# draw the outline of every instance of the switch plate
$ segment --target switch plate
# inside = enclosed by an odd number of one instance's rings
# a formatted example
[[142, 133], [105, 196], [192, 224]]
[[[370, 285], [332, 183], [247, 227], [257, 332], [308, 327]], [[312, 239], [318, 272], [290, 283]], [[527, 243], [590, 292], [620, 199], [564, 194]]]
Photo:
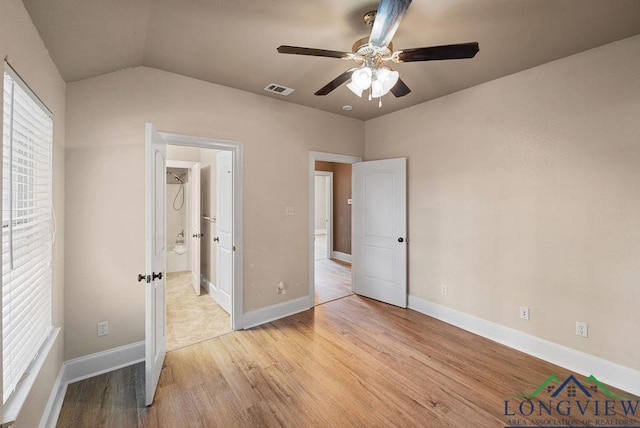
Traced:
[[108, 321], [102, 321], [104, 322], [99, 322], [97, 325], [97, 333], [98, 337], [104, 336], [109, 334], [109, 328]]
[[576, 324], [576, 335], [583, 337], [588, 338], [588, 324], [584, 322], [577, 321]]
[[441, 287], [441, 294], [443, 295], [447, 295], [448, 291], [448, 286], [444, 284], [442, 284]]
[[348, 206], [349, 205], [352, 205], [352, 200], [350, 197], [347, 201]]

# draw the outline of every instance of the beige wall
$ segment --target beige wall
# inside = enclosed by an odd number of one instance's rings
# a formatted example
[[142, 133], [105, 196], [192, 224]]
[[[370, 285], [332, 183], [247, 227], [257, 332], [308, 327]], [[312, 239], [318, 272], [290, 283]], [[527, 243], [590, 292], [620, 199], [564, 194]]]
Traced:
[[334, 235], [333, 250], [346, 254], [351, 255], [352, 219], [352, 206], [348, 204], [348, 199], [352, 199], [352, 165], [343, 163], [335, 163], [333, 168], [334, 176], [334, 184], [333, 188], [334, 194], [333, 214], [334, 218]]
[[[69, 328], [65, 343], [66, 357], [72, 358], [135, 342], [144, 339], [144, 286], [136, 281], [136, 275], [144, 270], [144, 124], [151, 121], [160, 131], [237, 141], [244, 145], [244, 310], [249, 311], [306, 295], [308, 274], [308, 152], [312, 150], [362, 156], [364, 149], [364, 122], [241, 91], [141, 66], [69, 84], [67, 88], [67, 212], [72, 213], [68, 219], [68, 260], [65, 290], [68, 302], [83, 302], [67, 306], [67, 324]], [[96, 338], [96, 322], [109, 319], [110, 335]], [[288, 288], [287, 294], [276, 294], [276, 284], [282, 280]], [[285, 206], [295, 207], [295, 216], [285, 216]]]
[[[640, 191], [640, 36], [570, 57], [366, 122], [366, 160], [408, 156], [409, 228], [410, 245], [409, 294], [640, 370], [640, 344], [636, 333], [640, 328]], [[575, 321], [589, 322], [589, 339], [575, 336]], [[527, 322], [518, 318], [518, 306], [530, 306], [531, 320]], [[448, 285], [448, 295], [440, 295], [440, 284]]]
[[[54, 246], [53, 285], [53, 326], [64, 327], [64, 251], [65, 229], [64, 192], [64, 173], [65, 163], [64, 156], [65, 134], [65, 83], [61, 78], [20, 0], [1, 0], [0, 5], [0, 58], [7, 56], [10, 63], [44, 103], [53, 113], [54, 147], [53, 151], [54, 173], [54, 204], [57, 232]], [[16, 426], [25, 427], [37, 426], [64, 358], [63, 351], [64, 328], [46, 360], [43, 368], [35, 383], [17, 420]], [[0, 104], [0, 116], [3, 110]], [[0, 90], [3, 84], [0, 80]]]

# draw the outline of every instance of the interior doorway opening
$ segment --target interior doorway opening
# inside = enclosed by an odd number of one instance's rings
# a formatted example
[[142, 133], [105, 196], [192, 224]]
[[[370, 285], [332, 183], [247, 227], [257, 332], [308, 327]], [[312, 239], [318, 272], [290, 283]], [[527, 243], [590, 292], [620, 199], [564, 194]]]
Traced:
[[[221, 212], [232, 213], [232, 188], [222, 188], [226, 183], [224, 175], [221, 183], [218, 179], [218, 169], [227, 167], [223, 160], [231, 155], [230, 151], [196, 147], [167, 145], [166, 220], [166, 244], [167, 276], [166, 287], [167, 325], [167, 351], [171, 351], [231, 332], [230, 283], [223, 283], [231, 275], [223, 272], [221, 281], [217, 270], [231, 270], [232, 266], [221, 252], [218, 235], [223, 233], [217, 221], [219, 217], [230, 217]], [[226, 289], [226, 294], [220, 291]], [[226, 260], [227, 266], [222, 265]]]
[[313, 174], [310, 191], [313, 197], [310, 214], [310, 223], [313, 229], [310, 235], [310, 239], [313, 244], [311, 250], [312, 254], [310, 267], [312, 271], [313, 305], [318, 305], [353, 294], [351, 267], [351, 197], [352, 175], [351, 163], [355, 162], [356, 158], [346, 157], [333, 157], [327, 154], [318, 154], [317, 158], [313, 157], [311, 165]]

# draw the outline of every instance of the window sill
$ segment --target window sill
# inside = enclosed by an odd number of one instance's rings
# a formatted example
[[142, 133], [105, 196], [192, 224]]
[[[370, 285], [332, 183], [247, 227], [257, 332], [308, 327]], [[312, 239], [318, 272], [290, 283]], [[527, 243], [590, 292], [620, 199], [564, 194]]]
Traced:
[[42, 346], [41, 350], [29, 369], [29, 375], [20, 383], [9, 399], [2, 407], [2, 418], [0, 425], [2, 428], [11, 426], [15, 421], [19, 414], [46, 360], [49, 355], [54, 344], [61, 330], [60, 326], [51, 329], [51, 331], [48, 337]]

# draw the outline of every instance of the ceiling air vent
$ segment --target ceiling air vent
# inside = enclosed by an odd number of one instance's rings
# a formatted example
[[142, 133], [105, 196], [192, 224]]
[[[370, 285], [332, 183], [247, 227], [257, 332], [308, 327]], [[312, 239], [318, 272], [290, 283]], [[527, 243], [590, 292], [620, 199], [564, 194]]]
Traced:
[[294, 91], [294, 89], [286, 87], [273, 83], [271, 83], [264, 88], [266, 91], [286, 96], [290, 94]]

